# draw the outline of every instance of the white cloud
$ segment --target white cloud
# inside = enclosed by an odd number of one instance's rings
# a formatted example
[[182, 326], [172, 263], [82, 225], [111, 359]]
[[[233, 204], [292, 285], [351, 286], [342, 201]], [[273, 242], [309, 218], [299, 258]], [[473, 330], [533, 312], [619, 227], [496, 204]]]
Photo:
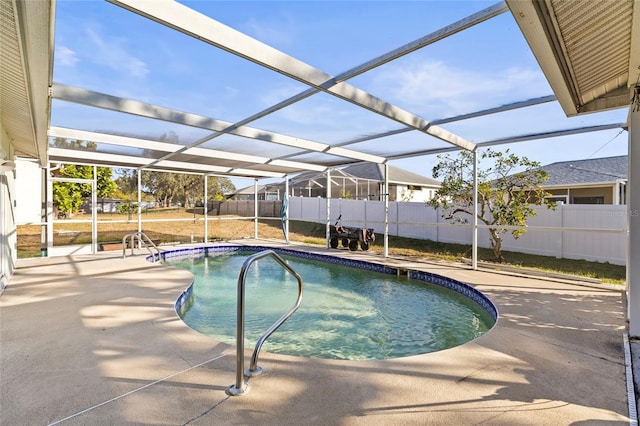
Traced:
[[76, 52], [69, 48], [61, 45], [57, 45], [55, 51], [56, 63], [66, 66], [73, 67], [79, 62]]
[[298, 84], [293, 83], [289, 84], [279, 85], [274, 87], [270, 87], [267, 91], [259, 95], [260, 102], [266, 107], [269, 107], [273, 105], [291, 97], [301, 92], [308, 87]]
[[107, 66], [112, 69], [128, 73], [131, 77], [142, 78], [149, 74], [149, 69], [146, 63], [128, 52], [125, 47], [126, 40], [121, 38], [115, 38], [107, 39], [100, 34], [97, 28], [92, 27], [88, 27], [86, 31], [90, 41], [93, 43], [95, 49], [92, 54], [93, 60], [98, 63]]
[[238, 98], [241, 93], [242, 92], [238, 89], [234, 87], [230, 86], [225, 86], [224, 89], [224, 98], [227, 100], [233, 100]]
[[552, 93], [540, 72], [532, 69], [514, 67], [491, 73], [475, 70], [454, 68], [441, 61], [426, 61], [405, 66], [393, 65], [384, 69], [375, 77], [376, 91], [386, 94], [386, 100], [397, 102], [414, 110], [428, 113], [432, 116], [442, 117], [465, 113], [510, 102], [522, 100]]
[[244, 26], [244, 32], [266, 44], [281, 49], [286, 47], [290, 47], [293, 43], [293, 35], [295, 32], [294, 27], [295, 27], [293, 18], [291, 16], [285, 15], [282, 20], [275, 22], [261, 22], [253, 18], [246, 22]]
[[[277, 115], [289, 122], [301, 125], [323, 127], [334, 127], [342, 120], [347, 119], [354, 111], [342, 107], [345, 103], [334, 98], [328, 95], [316, 94], [281, 110]], [[307, 89], [307, 86], [292, 83], [279, 86], [272, 89], [262, 94], [259, 98], [264, 107], [270, 107]]]

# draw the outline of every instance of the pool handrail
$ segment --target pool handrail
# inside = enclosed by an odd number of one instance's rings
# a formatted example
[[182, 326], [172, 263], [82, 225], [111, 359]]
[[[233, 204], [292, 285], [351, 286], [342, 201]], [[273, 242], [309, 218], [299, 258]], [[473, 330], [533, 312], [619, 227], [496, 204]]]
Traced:
[[[246, 394], [249, 390], [248, 385], [244, 380], [244, 376], [250, 377], [258, 375], [262, 372], [261, 368], [257, 366], [257, 362], [260, 350], [263, 344], [269, 336], [279, 328], [299, 307], [301, 302], [303, 290], [303, 281], [299, 274], [294, 270], [276, 253], [272, 250], [264, 250], [248, 257], [243, 264], [238, 279], [236, 351], [236, 383], [227, 388], [226, 393], [232, 396], [237, 396]], [[245, 302], [245, 282], [247, 273], [250, 266], [256, 261], [267, 256], [271, 256], [282, 266], [298, 280], [298, 295], [295, 304], [272, 325], [258, 340], [251, 359], [250, 368], [244, 371], [244, 324]]]
[[[135, 240], [137, 239], [141, 244], [145, 246], [151, 255], [154, 262], [159, 262], [162, 260], [162, 256], [160, 250], [152, 240], [143, 232], [134, 232], [128, 234], [124, 236], [122, 240], [123, 252], [123, 259], [126, 258], [126, 254], [127, 244], [126, 242], [127, 238], [131, 238], [131, 255], [135, 254], [134, 253]], [[151, 248], [151, 247], [156, 251], [155, 255]]]

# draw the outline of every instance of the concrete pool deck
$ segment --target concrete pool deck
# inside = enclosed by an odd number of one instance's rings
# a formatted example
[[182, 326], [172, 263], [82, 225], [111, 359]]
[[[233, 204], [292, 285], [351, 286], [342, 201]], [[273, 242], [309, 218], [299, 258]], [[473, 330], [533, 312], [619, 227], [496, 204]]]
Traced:
[[[268, 354], [268, 342], [263, 349], [259, 363], [266, 373], [249, 380], [250, 391], [242, 397], [228, 397], [224, 390], [235, 381], [235, 349], [188, 329], [173, 310], [176, 299], [192, 280], [190, 273], [164, 265], [147, 263], [144, 255], [122, 259], [119, 252], [19, 260], [17, 270], [0, 298], [0, 425], [103, 425], [152, 424], [156, 425], [267, 424], [377, 425], [422, 424], [462, 425], [471, 424], [528, 425], [629, 424], [623, 337], [625, 331], [624, 294], [618, 290], [583, 286], [570, 283], [471, 270], [463, 266], [386, 259], [369, 253], [331, 250], [336, 254], [438, 273], [471, 284], [489, 296], [498, 308], [500, 319], [493, 330], [471, 343], [435, 353], [383, 361], [337, 361]], [[293, 248], [326, 252], [323, 248], [289, 245]], [[249, 360], [253, 348], [249, 346], [245, 360]]]

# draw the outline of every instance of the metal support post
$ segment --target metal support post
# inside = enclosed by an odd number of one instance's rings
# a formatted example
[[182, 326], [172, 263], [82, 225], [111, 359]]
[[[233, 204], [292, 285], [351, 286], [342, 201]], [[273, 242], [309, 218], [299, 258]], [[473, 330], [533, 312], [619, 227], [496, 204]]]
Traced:
[[97, 167], [93, 165], [93, 176], [91, 196], [92, 202], [92, 253], [96, 254], [98, 250], [97, 241]]
[[331, 186], [331, 176], [330, 169], [327, 169], [326, 174], [326, 220], [326, 247], [329, 248], [330, 246], [330, 226], [331, 222], [330, 211]]
[[478, 155], [477, 149], [473, 151], [473, 219], [472, 242], [472, 269], [477, 271], [477, 262], [478, 254], [477, 256], [478, 242]]
[[203, 240], [205, 244], [208, 243], [208, 175], [204, 175], [204, 190], [203, 199], [204, 207], [203, 205], [204, 223], [204, 238]]
[[389, 170], [388, 163], [385, 162], [384, 167], [384, 216], [384, 257], [388, 257], [388, 245], [389, 223], [389, 180], [388, 178], [389, 174]]

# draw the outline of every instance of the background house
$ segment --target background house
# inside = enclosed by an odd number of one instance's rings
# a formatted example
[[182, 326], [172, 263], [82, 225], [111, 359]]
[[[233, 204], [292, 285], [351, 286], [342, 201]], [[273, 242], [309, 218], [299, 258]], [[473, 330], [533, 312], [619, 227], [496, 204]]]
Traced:
[[552, 199], [567, 204], [626, 204], [626, 185], [628, 174], [628, 155], [593, 159], [558, 162], [541, 167], [548, 175], [548, 179], [543, 186], [546, 191], [552, 194]]
[[[273, 185], [257, 185], [258, 200], [280, 200], [282, 192], [284, 191], [284, 185], [277, 184]], [[232, 194], [228, 195], [226, 199], [238, 201], [250, 201], [255, 200], [256, 191], [253, 185], [251, 185], [237, 190]]]
[[[384, 165], [369, 163], [349, 166], [341, 169], [331, 170], [331, 198], [382, 200], [381, 196], [384, 192]], [[422, 202], [430, 200], [440, 186], [439, 181], [392, 166], [388, 166], [389, 174], [389, 201], [401, 201]], [[307, 197], [327, 197], [327, 178], [325, 172], [305, 172], [289, 178], [289, 192], [292, 196]], [[258, 200], [279, 200], [285, 189], [285, 182], [258, 186]], [[228, 198], [236, 200], [254, 200], [254, 187], [250, 186], [238, 190]]]
[[[389, 186], [389, 201], [401, 201], [422, 202], [430, 200], [441, 185], [439, 181], [390, 165], [388, 167], [389, 174], [388, 178]], [[380, 199], [379, 195], [384, 184], [384, 165], [371, 163], [361, 163], [343, 168], [342, 171], [348, 173], [361, 179], [366, 179], [370, 181], [378, 183], [378, 192], [374, 195], [375, 199]]]
[[[373, 197], [378, 200], [379, 194], [379, 187], [378, 182], [372, 181], [355, 176], [347, 172], [343, 169], [335, 169], [330, 171], [331, 185], [331, 198], [362, 199], [369, 199]], [[309, 197], [321, 197], [323, 198], [327, 196], [327, 177], [326, 172], [306, 172], [295, 176], [289, 179], [289, 192], [292, 196]], [[284, 182], [280, 184], [284, 189]]]

